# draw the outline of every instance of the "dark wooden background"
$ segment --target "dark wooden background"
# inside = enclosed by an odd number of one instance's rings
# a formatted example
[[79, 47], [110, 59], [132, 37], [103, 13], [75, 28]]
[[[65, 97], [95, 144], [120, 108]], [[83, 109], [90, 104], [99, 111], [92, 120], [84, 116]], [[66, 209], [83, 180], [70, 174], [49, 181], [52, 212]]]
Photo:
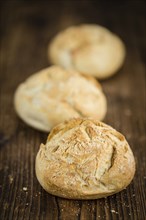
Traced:
[[[54, 220], [58, 219], [63, 220], [91, 220], [96, 219], [119, 220], [142, 220], [146, 219], [146, 201], [145, 197], [146, 165], [146, 147], [145, 124], [146, 120], [145, 116], [146, 104], [145, 97], [146, 93], [145, 84], [145, 63], [146, 59], [145, 55], [146, 49], [145, 4], [143, 0], [135, 1], [75, 1], [70, 0], [66, 1], [1, 1], [1, 57], [0, 61], [1, 83], [0, 122], [0, 141], [1, 145], [0, 150], [0, 220], [22, 219], [25, 220]], [[18, 118], [14, 110], [13, 101], [14, 92], [19, 83], [35, 72], [50, 65], [47, 60], [47, 47], [50, 40], [57, 32], [71, 25], [81, 23], [97, 23], [106, 27], [120, 36], [126, 44], [127, 54], [124, 65], [118, 74], [109, 79], [101, 82], [108, 100], [108, 112], [104, 121], [114, 127], [125, 135], [134, 153], [136, 161], [137, 169], [134, 180], [126, 189], [119, 193], [110, 197], [91, 201], [76, 201], [59, 198], [46, 193], [41, 187], [36, 179], [34, 167], [35, 158], [41, 142], [46, 142], [47, 134], [40, 132], [29, 127]]]

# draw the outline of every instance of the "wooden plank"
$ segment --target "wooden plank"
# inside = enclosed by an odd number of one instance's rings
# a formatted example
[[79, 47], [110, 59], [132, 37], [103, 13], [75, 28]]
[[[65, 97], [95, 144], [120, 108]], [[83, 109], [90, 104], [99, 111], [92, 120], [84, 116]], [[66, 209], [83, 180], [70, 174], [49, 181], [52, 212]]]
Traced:
[[[146, 141], [145, 112], [146, 107], [145, 96], [146, 92], [145, 87], [145, 38], [146, 40], [144, 13], [145, 5], [144, 1], [123, 1], [119, 3], [112, 1], [109, 3], [90, 1], [81, 1], [77, 3], [74, 1], [66, 1], [58, 2], [54, 1], [31, 2], [29, 3], [21, 1], [7, 1], [1, 3], [1, 58], [0, 62], [1, 84], [0, 132], [0, 219], [18, 219], [53, 220], [57, 219], [66, 220], [92, 220], [97, 219], [118, 220], [116, 219], [142, 220], [146, 218], [146, 199], [145, 184], [146, 174], [145, 169], [146, 165], [145, 148]], [[30, 75], [35, 72], [50, 65], [47, 59], [47, 47], [50, 40], [58, 31], [70, 25], [77, 24], [82, 22], [91, 23], [98, 23], [109, 28], [120, 36], [125, 42], [127, 49], [127, 56], [124, 65], [118, 74], [107, 80], [101, 82], [108, 99], [108, 111], [105, 121], [123, 133], [127, 138], [134, 153], [137, 165], [137, 169], [135, 177], [131, 184], [126, 189], [119, 193], [110, 197], [97, 200], [86, 201], [70, 200], [59, 198], [49, 194], [44, 191], [39, 184], [36, 178], [34, 168], [35, 158], [41, 142], [45, 142], [47, 135], [31, 128], [22, 122], [17, 116], [14, 110], [13, 103], [13, 96], [17, 85]]]

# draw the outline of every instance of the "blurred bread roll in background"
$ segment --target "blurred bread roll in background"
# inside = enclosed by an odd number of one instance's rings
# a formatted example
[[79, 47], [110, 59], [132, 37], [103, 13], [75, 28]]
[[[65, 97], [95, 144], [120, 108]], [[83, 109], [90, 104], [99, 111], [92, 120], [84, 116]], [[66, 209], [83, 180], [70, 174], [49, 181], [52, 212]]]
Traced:
[[129, 185], [135, 173], [135, 162], [133, 154], [124, 136], [111, 127], [99, 121], [91, 119], [73, 119], [60, 124], [53, 129], [49, 135], [46, 144], [42, 144], [36, 158], [36, 175], [40, 183], [45, 190], [51, 194], [70, 199], [96, 199], [109, 196], [120, 191]]
[[19, 85], [15, 93], [14, 98], [14, 103], [16, 111], [20, 118], [24, 121], [29, 125], [37, 129], [48, 132], [52, 127], [65, 120], [70, 119], [76, 117], [92, 117], [101, 120], [103, 119], [106, 113], [107, 109], [107, 105], [106, 98], [99, 83], [92, 77], [81, 74], [75, 71], [68, 71], [60, 67], [56, 66], [51, 66], [53, 67], [46, 68], [31, 76], [24, 82]]
[[123, 43], [119, 37], [111, 32], [107, 29], [101, 26], [93, 24], [84, 24], [82, 25], [74, 26], [70, 27], [65, 30], [58, 33], [56, 37], [52, 41], [49, 46], [48, 53], [49, 60], [53, 63], [61, 66], [67, 69], [73, 69], [86, 74], [91, 75], [100, 79], [108, 78], [117, 72], [122, 65], [124, 61], [125, 55], [125, 47]]

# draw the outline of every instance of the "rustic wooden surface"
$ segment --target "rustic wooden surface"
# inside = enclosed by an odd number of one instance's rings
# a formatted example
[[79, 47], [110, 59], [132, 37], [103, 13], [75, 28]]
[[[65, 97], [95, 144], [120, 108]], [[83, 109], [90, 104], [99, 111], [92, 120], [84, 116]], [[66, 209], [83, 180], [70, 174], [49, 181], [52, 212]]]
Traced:
[[[145, 96], [145, 44], [146, 40], [145, 17], [145, 4], [143, 0], [135, 1], [123, 1], [119, 2], [115, 1], [96, 3], [96, 1], [42, 1], [38, 2], [12, 1], [1, 1], [1, 58], [0, 62], [1, 82], [0, 123], [0, 199], [1, 203], [0, 208], [0, 220], [20, 219], [29, 220], [75, 220], [79, 219], [84, 220], [103, 219], [112, 220], [122, 219], [137, 220], [142, 220], [146, 219], [146, 211], [145, 187], [144, 183], [146, 179], [146, 163], [145, 151], [146, 147], [145, 124], [145, 109], [146, 105]], [[35, 158], [41, 142], [45, 142], [47, 135], [29, 127], [18, 118], [14, 110], [13, 103], [13, 95], [15, 90], [19, 83], [35, 72], [49, 65], [47, 58], [47, 46], [50, 40], [57, 32], [70, 25], [84, 23], [97, 23], [106, 26], [121, 37], [125, 43], [127, 48], [127, 56], [124, 65], [117, 75], [107, 80], [101, 82], [108, 99], [108, 111], [105, 121], [123, 133], [126, 137], [130, 144], [135, 156], [137, 167], [135, 177], [131, 184], [126, 189], [119, 193], [110, 197], [91, 201], [75, 201], [58, 198], [47, 193], [42, 189], [37, 180], [35, 175], [34, 166]]]

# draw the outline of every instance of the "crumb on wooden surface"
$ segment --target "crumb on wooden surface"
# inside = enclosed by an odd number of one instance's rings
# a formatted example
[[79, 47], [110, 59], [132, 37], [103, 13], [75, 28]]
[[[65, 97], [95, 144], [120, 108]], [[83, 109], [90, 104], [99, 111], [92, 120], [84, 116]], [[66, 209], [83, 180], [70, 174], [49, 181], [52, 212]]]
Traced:
[[27, 191], [28, 190], [27, 187], [23, 187], [23, 191]]

